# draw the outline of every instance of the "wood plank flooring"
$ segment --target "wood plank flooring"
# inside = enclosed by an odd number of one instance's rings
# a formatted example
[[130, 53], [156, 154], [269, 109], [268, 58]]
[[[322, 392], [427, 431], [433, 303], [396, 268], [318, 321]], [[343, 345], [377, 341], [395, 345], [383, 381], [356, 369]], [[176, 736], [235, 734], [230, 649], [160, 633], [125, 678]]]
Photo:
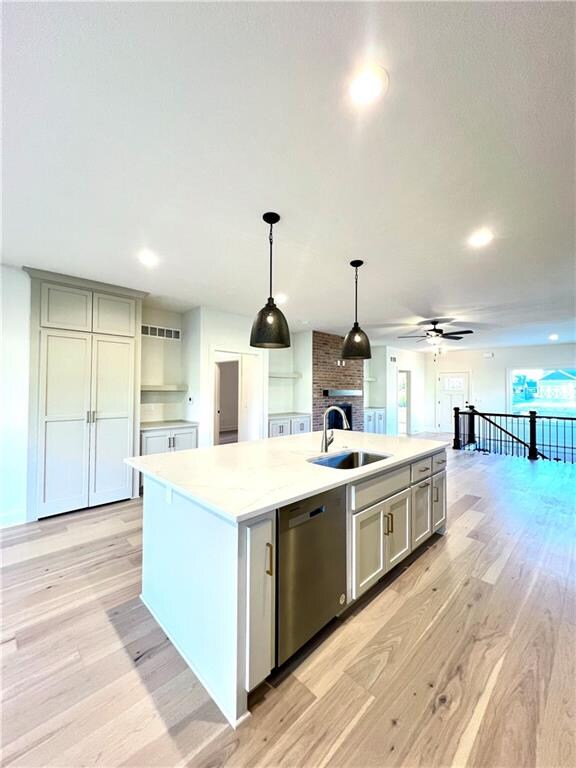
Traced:
[[2, 532], [2, 765], [45, 768], [59, 766], [232, 768], [345, 766], [349, 768], [460, 766], [470, 768], [563, 768], [576, 766], [576, 466], [449, 451], [449, 535], [432, 539], [417, 556], [402, 564], [357, 607], [328, 628], [319, 642], [252, 696], [252, 717], [237, 730], [232, 730], [140, 601], [141, 502], [128, 502], [60, 516]]

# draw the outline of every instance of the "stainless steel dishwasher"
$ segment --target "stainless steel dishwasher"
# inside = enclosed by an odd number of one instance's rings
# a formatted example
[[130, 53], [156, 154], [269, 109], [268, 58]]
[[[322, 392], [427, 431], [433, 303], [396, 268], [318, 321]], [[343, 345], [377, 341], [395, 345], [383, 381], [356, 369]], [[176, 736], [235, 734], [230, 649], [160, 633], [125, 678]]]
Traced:
[[276, 664], [281, 665], [343, 609], [346, 601], [346, 503], [345, 486], [290, 504], [278, 510], [277, 533], [277, 622]]

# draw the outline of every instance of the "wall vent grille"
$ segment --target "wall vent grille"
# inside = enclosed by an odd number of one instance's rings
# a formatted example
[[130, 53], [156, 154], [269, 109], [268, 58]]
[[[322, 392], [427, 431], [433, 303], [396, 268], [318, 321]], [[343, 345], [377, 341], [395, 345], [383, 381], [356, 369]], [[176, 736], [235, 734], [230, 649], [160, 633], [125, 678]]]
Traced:
[[144, 324], [141, 327], [141, 332], [143, 336], [145, 336], [170, 340], [181, 340], [181, 329], [167, 328]]

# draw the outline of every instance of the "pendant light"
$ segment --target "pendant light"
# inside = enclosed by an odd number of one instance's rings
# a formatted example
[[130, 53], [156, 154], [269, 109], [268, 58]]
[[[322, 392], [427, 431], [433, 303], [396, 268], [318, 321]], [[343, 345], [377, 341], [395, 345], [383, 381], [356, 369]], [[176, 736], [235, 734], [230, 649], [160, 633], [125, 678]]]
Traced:
[[371, 359], [371, 352], [370, 343], [366, 334], [361, 328], [358, 323], [357, 317], [358, 295], [358, 268], [362, 266], [364, 262], [361, 260], [354, 260], [349, 263], [355, 269], [355, 318], [353, 327], [346, 336], [343, 343], [341, 355], [342, 359]]
[[285, 316], [276, 305], [272, 296], [272, 260], [273, 238], [273, 227], [280, 219], [279, 213], [267, 212], [262, 217], [265, 222], [270, 225], [269, 240], [269, 297], [267, 303], [258, 313], [254, 321], [251, 332], [250, 345], [254, 347], [273, 349], [290, 347], [290, 335], [288, 326]]

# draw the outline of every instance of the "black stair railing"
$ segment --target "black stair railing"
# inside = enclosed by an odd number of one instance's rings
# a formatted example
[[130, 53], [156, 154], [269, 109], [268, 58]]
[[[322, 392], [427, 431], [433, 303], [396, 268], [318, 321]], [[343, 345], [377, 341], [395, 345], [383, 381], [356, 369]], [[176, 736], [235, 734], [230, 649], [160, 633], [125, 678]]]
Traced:
[[486, 413], [478, 411], [472, 404], [466, 409], [454, 408], [454, 429], [453, 448], [524, 457], [533, 460], [541, 459], [572, 463], [576, 463], [576, 417], [539, 415], [535, 410], [525, 414]]

